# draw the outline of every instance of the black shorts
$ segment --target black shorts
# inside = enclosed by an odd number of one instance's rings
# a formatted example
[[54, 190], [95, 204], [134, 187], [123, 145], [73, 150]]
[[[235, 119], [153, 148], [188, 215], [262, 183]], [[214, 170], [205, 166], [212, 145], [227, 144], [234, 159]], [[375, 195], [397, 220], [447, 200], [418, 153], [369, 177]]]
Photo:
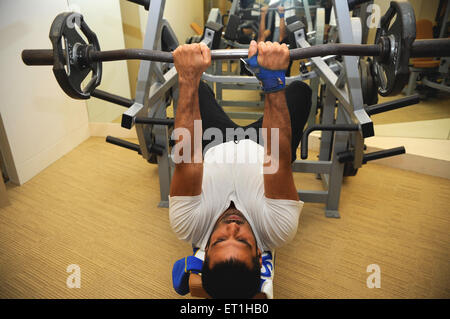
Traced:
[[[223, 137], [223, 141], [217, 141], [216, 136], [211, 139], [203, 139], [203, 155], [207, 149], [215, 145], [233, 140], [238, 140], [244, 138], [249, 138], [249, 136], [243, 136], [236, 138], [236, 135], [231, 137], [227, 135], [227, 128], [234, 129], [241, 128], [245, 131], [249, 128], [254, 128], [257, 133], [257, 143], [263, 144], [262, 136], [260, 136], [260, 130], [262, 127], [263, 117], [252, 123], [243, 127], [238, 125], [232, 121], [215, 99], [214, 93], [210, 87], [204, 82], [200, 80], [199, 93], [199, 104], [202, 121], [202, 127], [203, 133], [210, 128], [220, 129]], [[296, 153], [310, 112], [312, 92], [308, 85], [300, 81], [296, 81], [288, 85], [285, 90], [287, 105], [289, 111], [291, 122], [292, 136], [291, 147], [292, 161], [296, 160]], [[210, 143], [214, 139], [214, 144]]]

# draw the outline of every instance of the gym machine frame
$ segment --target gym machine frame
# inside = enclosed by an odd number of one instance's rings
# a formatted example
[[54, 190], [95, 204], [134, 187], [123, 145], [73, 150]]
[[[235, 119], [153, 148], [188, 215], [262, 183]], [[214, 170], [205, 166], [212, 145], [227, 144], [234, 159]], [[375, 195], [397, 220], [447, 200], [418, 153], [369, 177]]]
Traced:
[[[240, 76], [231, 76], [223, 77], [221, 76], [231, 74], [231, 60], [227, 60], [227, 67], [228, 71], [224, 74], [222, 68], [223, 64], [223, 60], [213, 61], [213, 66], [207, 71], [203, 79], [209, 83], [211, 87], [215, 86], [216, 100], [221, 107], [251, 107], [256, 109], [256, 112], [245, 112], [225, 111], [231, 118], [240, 119], [248, 119], [255, 120], [262, 116], [262, 113], [257, 111], [264, 108], [264, 102], [262, 99], [249, 101], [239, 100], [223, 100], [223, 90], [240, 90], [253, 91], [261, 89], [259, 83], [254, 77]], [[312, 29], [312, 22], [310, 9], [318, 6], [310, 6], [307, 0], [293, 0], [292, 3], [298, 2], [301, 6], [289, 6], [284, 9], [288, 12], [294, 10], [296, 11], [300, 9], [304, 10], [305, 15], [308, 25], [308, 36], [312, 39], [315, 33]], [[239, 21], [244, 12], [254, 12], [259, 13], [253, 17], [259, 18], [259, 14], [260, 8], [253, 7], [251, 8], [240, 8], [240, 0], [233, 0], [228, 14], [230, 18], [233, 17]], [[268, 25], [275, 24], [273, 39], [279, 38], [279, 29], [276, 25], [277, 18], [275, 13], [278, 5], [285, 5], [284, 1], [279, 1], [268, 8]], [[228, 28], [221, 40], [221, 48], [227, 45], [240, 48], [248, 48], [248, 45], [244, 45], [234, 42], [232, 38], [227, 39], [227, 35], [230, 36]], [[295, 78], [287, 79], [287, 83], [297, 80], [304, 80], [316, 77], [316, 73], [312, 72]], [[210, 17], [217, 20], [217, 14], [210, 14]], [[240, 71], [239, 63], [236, 71]], [[334, 64], [334, 69], [338, 66]], [[215, 12], [213, 8], [211, 11]]]
[[[364, 108], [357, 64], [358, 56], [376, 56], [375, 63], [378, 74], [377, 80], [379, 93], [385, 95], [400, 91], [405, 83], [405, 70], [409, 56], [447, 56], [450, 51], [449, 39], [415, 41], [414, 15], [409, 4], [392, 2], [390, 8], [381, 21], [382, 26], [377, 32], [376, 45], [354, 45], [351, 29], [349, 6], [346, 2], [334, 0], [333, 4], [339, 27], [339, 36], [341, 43], [311, 47], [306, 40], [305, 28], [298, 28], [292, 32], [299, 49], [290, 50], [291, 59], [310, 58], [316, 72], [326, 83], [326, 93], [322, 124], [309, 126], [304, 133], [301, 145], [301, 158], [307, 159], [308, 135], [315, 130], [322, 131], [319, 161], [294, 161], [293, 171], [320, 174], [326, 191], [298, 191], [301, 201], [326, 203], [325, 211], [327, 217], [339, 217], [338, 207], [345, 165], [351, 164], [355, 170], [368, 161], [404, 153], [403, 147], [368, 154], [364, 154], [364, 139], [374, 135], [373, 124], [369, 115], [413, 104], [418, 102], [416, 96]], [[169, 127], [173, 125], [174, 119], [167, 119], [166, 108], [174, 97], [174, 113], [178, 95], [177, 76], [171, 51], [179, 44], [169, 25], [162, 17], [165, 0], [154, 0], [149, 3], [151, 16], [149, 16], [143, 49], [133, 49], [101, 51], [96, 36], [85, 23], [82, 16], [78, 15], [81, 30], [90, 42], [85, 42], [73, 27], [68, 26], [67, 21], [76, 13], [64, 13], [57, 16], [52, 24], [50, 36], [54, 50], [23, 50], [22, 60], [29, 65], [53, 65], [53, 71], [62, 89], [73, 98], [86, 99], [92, 96], [129, 107], [122, 117], [122, 126], [130, 128], [136, 123], [139, 145], [116, 139], [110, 142], [136, 151], [150, 162], [157, 162], [160, 182], [161, 206], [167, 207], [171, 178], [174, 165], [170, 156]], [[96, 89], [101, 80], [101, 62], [139, 58], [141, 62], [135, 101], [116, 96]], [[244, 58], [248, 54], [247, 50], [212, 50], [211, 55], [213, 60], [220, 60]], [[320, 56], [326, 56], [331, 54], [343, 55], [343, 77], [338, 77]], [[398, 30], [399, 16], [391, 29], [389, 24], [396, 10], [408, 28]], [[82, 89], [81, 82], [92, 71], [91, 81]], [[203, 40], [207, 43], [215, 40], [208, 37], [210, 33], [206, 27]], [[336, 120], [334, 114], [336, 98], [339, 102]]]
[[[313, 105], [308, 127], [302, 140], [302, 161], [296, 160], [292, 166], [294, 172], [307, 173], [314, 173], [321, 180], [325, 190], [321, 191], [305, 190], [298, 190], [299, 198], [305, 202], [325, 203], [325, 216], [339, 218], [339, 202], [345, 166], [342, 160], [349, 156], [352, 160], [352, 169], [356, 170], [368, 161], [401, 154], [406, 151], [402, 147], [371, 154], [364, 154], [364, 139], [374, 135], [373, 124], [364, 106], [358, 65], [359, 57], [355, 56], [343, 56], [342, 71], [337, 64], [327, 64], [324, 58], [318, 57], [310, 57], [312, 71], [285, 79], [287, 85], [296, 80], [312, 79], [311, 83], [313, 92], [318, 92], [319, 79], [325, 82], [326, 87], [322, 121], [321, 125], [314, 125], [315, 105]], [[353, 44], [353, 37], [349, 7], [348, 3], [334, 0], [333, 5], [338, 25], [340, 43]], [[258, 80], [253, 77], [239, 76], [225, 76], [204, 74], [203, 79], [210, 82], [241, 84], [259, 84]], [[321, 130], [321, 134], [318, 161], [306, 160], [307, 154], [307, 140], [309, 133], [316, 129]], [[375, 106], [371, 108], [386, 111], [390, 109], [415, 104], [419, 102], [417, 95], [402, 100]], [[316, 44], [323, 44], [323, 30], [320, 26], [324, 17], [324, 9], [318, 7], [316, 17]], [[296, 45], [300, 48], [310, 48], [307, 38], [307, 31], [303, 28], [294, 32]], [[226, 112], [234, 118], [257, 119], [261, 117], [263, 113], [247, 112]], [[333, 132], [330, 128], [335, 128], [341, 124], [342, 131]], [[339, 100], [337, 116], [335, 119], [335, 101]], [[335, 71], [341, 71], [341, 76], [336, 75]]]
[[[344, 164], [339, 162], [338, 154], [348, 150], [349, 140], [354, 140], [355, 168], [361, 167], [362, 162], [364, 143], [364, 138], [374, 136], [373, 123], [364, 109], [358, 65], [358, 56], [343, 56], [343, 70], [345, 77], [345, 87], [338, 87], [338, 77], [320, 57], [314, 57], [310, 59], [313, 64], [313, 69], [320, 74], [320, 78], [326, 83], [326, 87], [322, 118], [322, 125], [343, 124], [355, 124], [362, 129], [351, 133], [347, 131], [338, 131], [334, 133], [329, 131], [322, 131], [321, 135], [319, 157], [319, 161], [297, 160], [293, 163], [293, 172], [316, 173], [323, 183], [324, 191], [311, 191], [299, 190], [298, 193], [301, 200], [307, 202], [325, 203], [325, 216], [338, 218], [340, 215], [338, 210], [344, 172]], [[333, 5], [338, 23], [340, 43], [353, 43], [353, 37], [348, 3], [333, 0]], [[294, 33], [296, 44], [303, 49], [311, 46], [306, 39], [304, 29], [300, 29]], [[337, 118], [335, 120], [335, 108], [336, 98], [338, 102]], [[308, 138], [308, 131], [304, 131], [306, 138]], [[302, 151], [302, 158], [306, 155]], [[310, 131], [314, 126], [309, 126]], [[303, 145], [303, 151], [307, 146]], [[305, 138], [301, 143], [304, 144]]]
[[[130, 130], [135, 125], [139, 143], [139, 152], [147, 161], [158, 164], [158, 172], [160, 187], [160, 200], [159, 207], [168, 207], [168, 199], [170, 188], [170, 183], [173, 171], [171, 164], [169, 150], [169, 125], [144, 124], [135, 119], [140, 117], [167, 120], [167, 114], [166, 109], [169, 103], [166, 100], [168, 95], [173, 96], [173, 107], [175, 113], [178, 96], [178, 76], [175, 67], [171, 64], [164, 66], [162, 62], [146, 61], [141, 61], [139, 69], [136, 89], [135, 102], [127, 111], [123, 113], [121, 126]], [[163, 14], [165, 5], [165, 0], [152, 0], [149, 5], [147, 23], [144, 38], [143, 48], [151, 50], [161, 50], [161, 39], [163, 31], [167, 30], [176, 41], [178, 47], [178, 41], [168, 22], [163, 18]], [[167, 72], [162, 72], [164, 67]]]
[[[297, 80], [312, 79], [313, 91], [317, 93], [321, 78], [326, 84], [325, 101], [323, 108], [322, 126], [317, 126], [311, 121], [302, 141], [302, 160], [297, 160], [292, 164], [293, 172], [308, 173], [316, 174], [321, 180], [325, 190], [320, 191], [308, 190], [298, 190], [299, 198], [305, 202], [325, 203], [325, 216], [336, 218], [340, 217], [338, 209], [345, 164], [341, 162], [342, 154], [348, 153], [350, 146], [352, 153], [353, 169], [357, 169], [369, 159], [376, 159], [369, 154], [364, 154], [364, 138], [374, 136], [373, 124], [364, 107], [358, 66], [359, 56], [343, 56], [342, 71], [336, 63], [328, 65], [323, 57], [310, 57], [312, 71], [285, 79], [287, 85]], [[338, 24], [338, 28], [340, 43], [353, 44], [353, 38], [349, 8], [347, 2], [333, 1], [334, 10]], [[258, 85], [259, 81], [255, 77], [245, 76], [233, 76], [213, 75], [205, 73], [202, 78], [206, 81], [232, 85]], [[307, 152], [307, 136], [315, 128], [323, 130], [321, 134], [319, 157], [319, 161], [306, 160]], [[316, 44], [323, 44], [323, 30], [320, 26], [324, 17], [324, 9], [318, 7], [316, 17]], [[295, 41], [300, 48], [307, 48], [311, 47], [307, 40], [307, 31], [303, 28], [294, 33]], [[258, 119], [264, 114], [253, 112], [226, 112], [234, 118]], [[397, 148], [383, 152], [375, 158], [387, 157], [404, 153], [404, 149]], [[403, 106], [419, 103], [415, 96], [407, 99]], [[325, 129], [334, 125], [341, 125], [344, 130], [335, 132]], [[339, 100], [337, 118], [335, 118], [335, 100]], [[335, 71], [341, 71], [344, 82], [336, 75]], [[346, 131], [352, 124], [354, 132]], [[389, 105], [384, 105], [386, 111]], [[311, 108], [315, 111], [316, 107]]]

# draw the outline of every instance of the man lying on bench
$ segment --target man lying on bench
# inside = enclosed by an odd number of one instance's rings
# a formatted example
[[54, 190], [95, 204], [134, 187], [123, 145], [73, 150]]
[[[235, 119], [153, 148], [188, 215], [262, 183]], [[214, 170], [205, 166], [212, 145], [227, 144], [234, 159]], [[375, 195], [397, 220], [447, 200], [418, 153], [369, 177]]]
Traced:
[[285, 88], [285, 71], [289, 64], [289, 50], [285, 44], [252, 41], [249, 48], [249, 58], [244, 62], [260, 81], [265, 95], [264, 115], [261, 119], [245, 127], [239, 126], [231, 120], [217, 103], [210, 87], [201, 81], [202, 74], [211, 64], [210, 49], [202, 43], [179, 46], [173, 53], [175, 66], [179, 77], [179, 96], [172, 138], [177, 141], [172, 151], [175, 167], [170, 189], [169, 208], [170, 223], [178, 237], [205, 251], [205, 259], [202, 266], [201, 275], [203, 287], [211, 298], [253, 298], [260, 290], [261, 252], [273, 250], [291, 240], [296, 234], [299, 216], [304, 203], [299, 200], [292, 173], [291, 164], [296, 158], [296, 153], [311, 106], [311, 91], [307, 85], [297, 81]]

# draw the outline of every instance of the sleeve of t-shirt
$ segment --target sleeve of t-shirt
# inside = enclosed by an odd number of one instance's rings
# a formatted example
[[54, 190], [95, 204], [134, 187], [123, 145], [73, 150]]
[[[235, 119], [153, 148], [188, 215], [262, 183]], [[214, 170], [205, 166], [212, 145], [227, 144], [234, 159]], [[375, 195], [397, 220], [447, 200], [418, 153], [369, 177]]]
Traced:
[[200, 236], [199, 232], [201, 227], [197, 227], [200, 221], [199, 217], [201, 200], [202, 195], [198, 195], [196, 196], [169, 196], [169, 218], [171, 227], [179, 239], [190, 242], [195, 242], [200, 239], [197, 237]]
[[261, 234], [262, 239], [267, 247], [274, 249], [292, 240], [296, 234], [298, 226], [299, 216], [304, 203], [301, 201], [275, 199], [271, 199], [264, 196], [263, 199], [263, 206], [262, 215], [259, 219], [260, 226], [262, 231]]

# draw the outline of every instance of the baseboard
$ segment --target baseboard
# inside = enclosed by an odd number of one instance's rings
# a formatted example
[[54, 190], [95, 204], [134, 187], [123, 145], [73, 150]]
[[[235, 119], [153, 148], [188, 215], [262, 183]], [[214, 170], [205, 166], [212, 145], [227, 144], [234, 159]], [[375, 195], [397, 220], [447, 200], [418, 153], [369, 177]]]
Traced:
[[134, 126], [131, 130], [121, 127], [119, 123], [89, 123], [90, 136], [101, 137], [111, 136], [119, 138], [137, 138], [137, 134]]

